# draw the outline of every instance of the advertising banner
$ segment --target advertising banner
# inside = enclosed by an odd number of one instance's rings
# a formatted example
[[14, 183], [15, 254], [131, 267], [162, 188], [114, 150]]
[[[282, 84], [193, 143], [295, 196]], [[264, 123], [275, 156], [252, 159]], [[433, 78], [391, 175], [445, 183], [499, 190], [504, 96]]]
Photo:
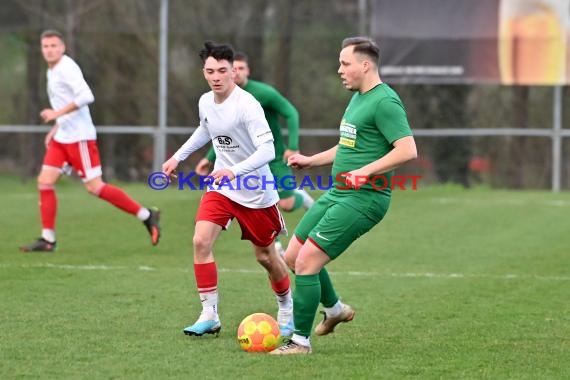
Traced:
[[531, 85], [562, 85], [570, 82], [570, 26], [570, 0], [373, 0], [371, 32], [380, 44], [381, 54], [381, 75], [386, 81], [399, 83], [468, 84], [476, 83]]

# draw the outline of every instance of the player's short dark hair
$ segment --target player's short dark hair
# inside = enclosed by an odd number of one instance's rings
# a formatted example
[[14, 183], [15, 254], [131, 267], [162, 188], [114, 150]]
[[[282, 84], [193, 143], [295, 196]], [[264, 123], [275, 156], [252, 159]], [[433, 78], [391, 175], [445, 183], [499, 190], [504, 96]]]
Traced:
[[40, 40], [46, 38], [51, 37], [55, 37], [59, 38], [62, 42], [66, 42], [65, 41], [62, 34], [57, 30], [53, 29], [50, 29], [43, 31], [40, 37]]
[[248, 57], [244, 52], [240, 51], [236, 51], [234, 54], [234, 61], [242, 61], [248, 63]]
[[354, 46], [353, 51], [355, 53], [359, 53], [368, 56], [374, 63], [379, 64], [379, 48], [375, 41], [371, 38], [366, 36], [357, 36], [355, 37], [350, 37], [343, 40], [342, 44], [342, 48], [350, 46]]
[[204, 42], [204, 48], [200, 51], [199, 55], [204, 63], [208, 57], [212, 57], [217, 60], [226, 60], [233, 64], [234, 58], [234, 51], [231, 45], [227, 44], [217, 44], [211, 41]]

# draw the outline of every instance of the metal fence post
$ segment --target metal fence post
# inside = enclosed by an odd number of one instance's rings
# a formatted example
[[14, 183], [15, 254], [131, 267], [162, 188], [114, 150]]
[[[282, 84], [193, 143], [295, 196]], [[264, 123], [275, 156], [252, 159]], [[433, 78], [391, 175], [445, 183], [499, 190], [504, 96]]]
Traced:
[[154, 135], [154, 150], [153, 171], [161, 171], [161, 165], [164, 161], [166, 157], [167, 133], [167, 112], [168, 70], [168, 10], [169, 0], [161, 0], [160, 8], [159, 45], [159, 78], [158, 82], [159, 86], [158, 93], [158, 126]]
[[562, 155], [562, 100], [562, 92], [563, 87], [559, 85], [553, 87], [553, 119], [552, 142], [552, 192], [560, 192], [561, 188]]

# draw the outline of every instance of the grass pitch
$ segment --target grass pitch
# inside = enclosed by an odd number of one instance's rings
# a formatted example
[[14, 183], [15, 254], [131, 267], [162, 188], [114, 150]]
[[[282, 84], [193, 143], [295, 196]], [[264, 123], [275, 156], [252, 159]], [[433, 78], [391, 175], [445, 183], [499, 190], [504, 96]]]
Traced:
[[[180, 330], [195, 321], [200, 309], [193, 276], [191, 247], [194, 217], [200, 194], [196, 191], [152, 191], [145, 185], [127, 185], [123, 188], [145, 204], [158, 206], [163, 212], [163, 235], [160, 245], [152, 248], [142, 223], [85, 193], [81, 185], [67, 178], [59, 184], [58, 252], [51, 254], [20, 254], [17, 247], [36, 238], [40, 230], [35, 184], [21, 184], [12, 178], [0, 178], [0, 301], [0, 379], [22, 378], [63, 379], [67, 378], [200, 379], [242, 378], [247, 379], [399, 379], [403, 378], [570, 379], [570, 193], [471, 190], [443, 187], [396, 192], [387, 218], [328, 267], [340, 297], [358, 311], [353, 322], [339, 326], [333, 335], [313, 338], [313, 355], [298, 357], [279, 357], [241, 352], [236, 339], [237, 324], [247, 315], [257, 311], [275, 315], [276, 307], [266, 276], [255, 261], [248, 242], [239, 241], [239, 225], [223, 233], [215, 248], [219, 270], [220, 312], [223, 327], [220, 336], [186, 337]], [[302, 211], [285, 215], [291, 232], [302, 215]]]

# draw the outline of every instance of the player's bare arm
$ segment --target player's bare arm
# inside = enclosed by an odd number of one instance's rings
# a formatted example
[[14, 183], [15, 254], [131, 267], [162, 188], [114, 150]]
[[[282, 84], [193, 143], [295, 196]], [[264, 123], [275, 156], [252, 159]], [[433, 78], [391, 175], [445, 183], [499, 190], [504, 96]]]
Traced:
[[288, 165], [294, 168], [301, 169], [309, 168], [319, 166], [327, 165], [332, 163], [336, 154], [337, 146], [335, 146], [326, 151], [321, 152], [312, 156], [307, 156], [300, 154], [295, 154], [288, 158]]
[[409, 161], [417, 158], [417, 149], [413, 136], [407, 136], [397, 140], [393, 143], [394, 149], [384, 156], [377, 160], [357, 170], [351, 172], [352, 174], [357, 175], [370, 176], [385, 173], [394, 169]]

